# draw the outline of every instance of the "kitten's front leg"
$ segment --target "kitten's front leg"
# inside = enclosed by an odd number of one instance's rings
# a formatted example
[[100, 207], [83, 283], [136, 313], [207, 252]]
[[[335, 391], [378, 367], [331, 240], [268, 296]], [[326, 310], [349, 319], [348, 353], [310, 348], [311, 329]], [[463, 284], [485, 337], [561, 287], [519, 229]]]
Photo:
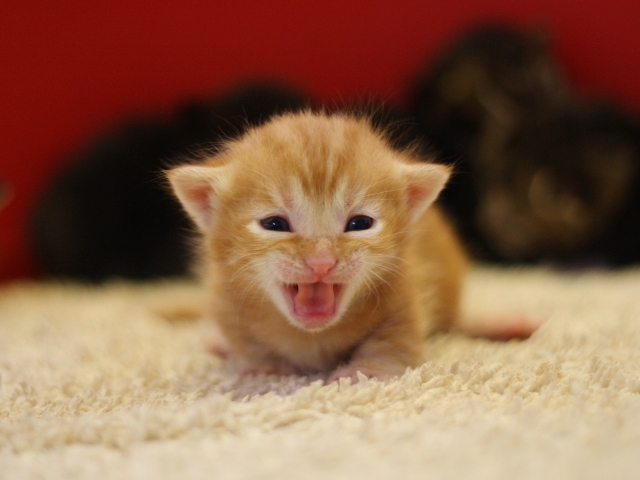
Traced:
[[283, 360], [276, 358], [272, 355], [263, 347], [254, 342], [239, 341], [233, 342], [229, 341], [218, 328], [211, 334], [207, 343], [210, 351], [217, 356], [231, 364], [233, 369], [237, 371], [242, 375], [249, 375], [253, 376], [262, 375], [291, 375], [296, 373], [295, 368], [289, 363]]
[[339, 367], [330, 374], [326, 383], [337, 381], [341, 378], [350, 378], [352, 384], [358, 383], [359, 379], [358, 372], [368, 378], [374, 378], [381, 381], [385, 381], [397, 376], [401, 376], [405, 371], [408, 366], [395, 362], [390, 362], [384, 359], [366, 359], [362, 358], [351, 362], [345, 365]]
[[393, 377], [400, 376], [406, 371], [407, 367], [416, 367], [424, 362], [423, 351], [423, 336], [416, 324], [405, 319], [396, 318], [381, 325], [357, 347], [348, 363], [340, 366], [329, 375], [327, 382], [337, 381], [341, 378], [351, 378], [353, 384], [359, 381], [358, 372], [369, 378], [375, 378], [381, 381], [389, 380]]

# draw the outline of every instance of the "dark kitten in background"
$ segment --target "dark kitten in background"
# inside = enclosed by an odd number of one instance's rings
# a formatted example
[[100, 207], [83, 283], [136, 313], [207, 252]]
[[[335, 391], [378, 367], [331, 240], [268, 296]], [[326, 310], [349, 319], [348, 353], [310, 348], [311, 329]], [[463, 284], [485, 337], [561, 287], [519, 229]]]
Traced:
[[193, 102], [182, 107], [173, 118], [131, 122], [98, 138], [71, 159], [53, 182], [37, 206], [33, 216], [31, 230], [34, 248], [46, 272], [53, 275], [92, 281], [100, 281], [113, 277], [137, 279], [182, 275], [189, 272], [191, 250], [188, 240], [190, 225], [176, 201], [168, 194], [160, 176], [163, 169], [182, 157], [192, 157], [202, 150], [213, 153], [220, 141], [240, 135], [248, 126], [259, 125], [275, 114], [298, 110], [307, 106], [307, 99], [295, 90], [269, 84], [257, 84], [236, 89], [227, 95], [209, 102]]
[[474, 170], [477, 180], [479, 201], [475, 225], [487, 239], [491, 249], [499, 258], [521, 261], [541, 260], [581, 265], [602, 264], [615, 266], [640, 261], [640, 128], [636, 119], [610, 103], [580, 103], [560, 105], [554, 108], [533, 109], [517, 121], [509, 122], [489, 121], [481, 140]]
[[548, 51], [547, 40], [541, 31], [524, 32], [500, 25], [486, 25], [471, 31], [446, 48], [434, 62], [430, 64], [418, 81], [413, 95], [412, 112], [425, 132], [429, 134], [432, 143], [448, 157], [465, 157], [474, 151], [477, 137], [481, 133], [488, 118], [510, 119], [524, 109], [543, 103], [554, 103], [568, 99], [569, 88], [564, 74]]
[[457, 172], [441, 196], [441, 204], [454, 218], [473, 255], [479, 259], [509, 262], [533, 262], [546, 261], [568, 265], [621, 265], [640, 261], [640, 199], [640, 133], [636, 119], [613, 104], [587, 102], [574, 94], [548, 50], [546, 41], [540, 33], [522, 32], [502, 26], [485, 26], [464, 36], [446, 51], [417, 85], [413, 112], [423, 133], [446, 162], [455, 164]]
[[489, 119], [498, 119], [503, 122], [509, 122], [518, 117], [520, 112], [540, 103], [553, 103], [564, 100], [568, 95], [568, 87], [564, 75], [549, 53], [544, 35], [540, 31], [524, 32], [501, 25], [485, 25], [469, 32], [445, 48], [433, 63], [429, 64], [415, 85], [410, 110], [421, 132], [443, 162], [455, 165], [455, 172], [449, 184], [440, 197], [440, 202], [456, 221], [459, 231], [469, 244], [472, 253], [488, 253], [483, 247], [483, 239], [476, 230], [475, 216], [478, 197], [474, 166], [479, 140]]

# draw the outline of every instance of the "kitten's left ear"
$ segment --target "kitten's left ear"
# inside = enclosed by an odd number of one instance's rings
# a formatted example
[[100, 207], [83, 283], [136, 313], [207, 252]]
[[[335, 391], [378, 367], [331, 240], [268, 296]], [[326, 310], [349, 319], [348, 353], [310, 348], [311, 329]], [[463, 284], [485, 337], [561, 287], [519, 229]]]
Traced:
[[424, 212], [436, 199], [448, 180], [451, 172], [450, 168], [442, 165], [427, 163], [413, 163], [409, 164], [403, 163], [402, 165], [403, 175], [407, 183], [408, 205], [411, 218], [411, 222], [417, 220]]

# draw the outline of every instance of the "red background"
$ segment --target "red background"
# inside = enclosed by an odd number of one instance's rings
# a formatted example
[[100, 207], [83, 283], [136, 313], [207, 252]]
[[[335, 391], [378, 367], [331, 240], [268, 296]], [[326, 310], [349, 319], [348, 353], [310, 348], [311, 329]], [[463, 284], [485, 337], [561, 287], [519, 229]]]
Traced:
[[640, 2], [587, 0], [581, 2], [494, 0], [428, 2], [424, 0], [362, 1], [328, 0], [313, 3], [298, 0], [262, 1], [214, 1], [194, 0], [146, 2], [140, 1], [37, 1], [3, 2], [0, 11], [0, 178], [11, 182], [15, 192], [11, 203], [0, 214], [0, 281], [36, 275], [38, 270], [30, 254], [26, 232], [26, 218], [39, 193], [64, 156], [93, 133], [133, 113], [167, 111], [188, 97], [211, 96], [242, 80], [255, 77], [288, 80], [322, 101], [373, 97], [400, 104], [413, 76], [443, 43], [471, 24], [488, 19], [501, 19], [520, 26], [543, 24], [551, 31], [554, 50], [578, 88], [586, 93], [605, 94], [632, 108], [640, 109], [640, 34], [638, 29]]

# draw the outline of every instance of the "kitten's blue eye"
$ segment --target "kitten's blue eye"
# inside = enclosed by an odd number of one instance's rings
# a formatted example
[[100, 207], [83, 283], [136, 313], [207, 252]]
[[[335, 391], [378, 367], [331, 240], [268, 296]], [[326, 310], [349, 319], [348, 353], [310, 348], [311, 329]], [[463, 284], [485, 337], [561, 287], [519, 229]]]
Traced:
[[374, 220], [373, 218], [363, 215], [359, 215], [351, 218], [347, 223], [345, 230], [345, 232], [353, 231], [357, 231], [368, 230], [373, 226]]
[[273, 216], [260, 220], [260, 224], [264, 229], [272, 231], [289, 232], [291, 231], [288, 221], [284, 217]]

